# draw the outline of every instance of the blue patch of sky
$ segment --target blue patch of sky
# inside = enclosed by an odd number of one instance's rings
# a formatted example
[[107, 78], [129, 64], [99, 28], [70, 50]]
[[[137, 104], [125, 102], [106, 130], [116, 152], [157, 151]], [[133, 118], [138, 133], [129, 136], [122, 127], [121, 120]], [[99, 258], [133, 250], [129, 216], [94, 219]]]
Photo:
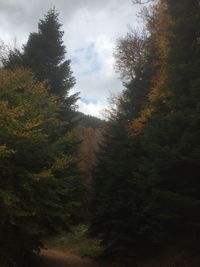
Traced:
[[80, 61], [78, 57], [74, 55], [69, 55], [70, 59], [73, 65], [74, 64], [80, 64]]
[[84, 51], [86, 49], [82, 47], [81, 48], [75, 49], [74, 52], [76, 53], [80, 53]]
[[98, 55], [95, 49], [95, 44], [94, 42], [90, 42], [86, 47], [81, 47], [75, 50], [74, 51], [70, 58], [71, 58], [72, 64], [76, 64], [77, 65], [81, 64], [80, 59], [81, 57], [81, 60], [84, 60], [85, 65], [83, 69], [80, 69], [80, 74], [85, 75], [90, 75], [90, 74], [99, 72], [102, 68], [101, 64], [98, 58]]
[[81, 101], [86, 104], [88, 105], [89, 104], [97, 104], [97, 100], [93, 98], [81, 98]]
[[93, 59], [93, 55], [94, 57], [96, 53], [95, 50], [95, 43], [93, 42], [91, 42], [87, 47], [85, 50], [85, 56], [87, 60], [92, 60]]
[[81, 71], [80, 74], [87, 76], [91, 74], [99, 72], [102, 68], [100, 64], [96, 62], [94, 62], [88, 66], [87, 67], [87, 68]]

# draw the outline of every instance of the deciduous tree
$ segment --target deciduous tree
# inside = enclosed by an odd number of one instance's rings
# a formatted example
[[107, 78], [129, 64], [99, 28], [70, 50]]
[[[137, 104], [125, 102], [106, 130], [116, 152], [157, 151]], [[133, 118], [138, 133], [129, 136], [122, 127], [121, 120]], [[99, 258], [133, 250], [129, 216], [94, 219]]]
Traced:
[[80, 181], [76, 169], [77, 158], [74, 150], [71, 149], [74, 139], [74, 135], [72, 131], [68, 131], [63, 135], [64, 124], [60, 117], [59, 113], [62, 108], [62, 103], [55, 97], [48, 94], [46, 88], [45, 83], [38, 83], [30, 72], [22, 69], [18, 69], [13, 72], [8, 70], [0, 70], [0, 122], [1, 126], [0, 137], [0, 242], [1, 249], [0, 254], [0, 260], [7, 262], [11, 267], [16, 263], [27, 266], [24, 262], [25, 257], [34, 250], [41, 247], [40, 241], [42, 236], [49, 231], [56, 231], [58, 228], [70, 223], [79, 205], [78, 201], [79, 197]]

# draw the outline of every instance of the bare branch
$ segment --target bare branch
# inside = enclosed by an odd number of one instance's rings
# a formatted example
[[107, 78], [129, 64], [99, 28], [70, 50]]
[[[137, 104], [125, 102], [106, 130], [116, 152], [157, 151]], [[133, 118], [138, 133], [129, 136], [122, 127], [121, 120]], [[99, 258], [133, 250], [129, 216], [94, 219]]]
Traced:
[[142, 65], [145, 60], [145, 46], [146, 34], [145, 32], [141, 33], [132, 30], [128, 32], [125, 38], [122, 38], [118, 40], [116, 48], [114, 53], [115, 61], [115, 66], [116, 72], [120, 74], [120, 78], [124, 81], [128, 81], [134, 78], [137, 67]]

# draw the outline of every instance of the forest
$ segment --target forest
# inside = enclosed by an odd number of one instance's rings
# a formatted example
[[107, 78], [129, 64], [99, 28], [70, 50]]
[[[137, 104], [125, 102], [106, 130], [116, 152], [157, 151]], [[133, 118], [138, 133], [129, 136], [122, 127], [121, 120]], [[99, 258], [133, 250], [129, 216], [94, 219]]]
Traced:
[[[23, 44], [22, 49], [13, 48], [6, 49], [2, 41], [0, 45], [0, 267], [16, 267], [39, 266], [44, 267], [77, 266], [98, 267], [102, 266], [175, 267], [200, 267], [200, 93], [200, 4], [198, 0], [150, 0], [145, 4], [138, 0], [132, 4], [140, 4], [141, 27], [128, 29], [126, 35], [119, 38], [114, 49], [115, 69], [123, 85], [123, 91], [111, 101], [105, 120], [83, 114], [77, 110], [78, 93], [71, 93], [76, 81], [71, 68], [71, 64], [63, 39], [64, 34], [56, 8], [50, 9], [38, 23], [37, 31], [29, 34], [27, 42]], [[80, 263], [42, 263], [48, 252], [47, 248], [54, 252], [60, 249], [62, 254], [79, 250]]]

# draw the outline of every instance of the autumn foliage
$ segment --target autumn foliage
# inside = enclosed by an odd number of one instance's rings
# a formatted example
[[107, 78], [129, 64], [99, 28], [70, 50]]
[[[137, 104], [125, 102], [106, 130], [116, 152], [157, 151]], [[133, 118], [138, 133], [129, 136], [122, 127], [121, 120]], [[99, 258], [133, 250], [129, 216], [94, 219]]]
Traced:
[[71, 143], [73, 139], [73, 133], [68, 132], [64, 135], [58, 135], [63, 129], [63, 123], [59, 117], [59, 111], [62, 105], [56, 97], [49, 96], [44, 83], [37, 83], [34, 78], [33, 74], [23, 69], [18, 69], [15, 71], [0, 70], [0, 122], [1, 126], [0, 137], [0, 171], [1, 175], [0, 190], [1, 209], [0, 242], [1, 246], [0, 259], [11, 264], [15, 261], [24, 264], [25, 257], [33, 250], [41, 248], [40, 237], [49, 231], [57, 228], [68, 221], [72, 213], [74, 204], [69, 204], [76, 200], [72, 198], [76, 178], [75, 173], [73, 175], [73, 170], [76, 159], [72, 153], [65, 154], [63, 148]]
[[153, 2], [145, 12], [146, 27], [142, 33], [136, 34], [132, 31], [118, 43], [115, 54], [117, 67], [123, 80], [124, 90], [117, 103], [116, 108], [109, 121], [107, 130], [104, 136], [104, 143], [98, 157], [97, 163], [94, 169], [94, 198], [92, 210], [92, 233], [102, 237], [107, 247], [108, 252], [114, 255], [133, 256], [146, 255], [147, 249], [154, 253], [169, 246], [185, 247], [189, 250], [200, 245], [200, 204], [199, 195], [200, 185], [199, 181], [200, 163], [199, 100], [199, 91], [200, 47], [198, 42], [199, 12], [199, 3], [195, 0], [190, 1], [186, 0], [160, 0]]

